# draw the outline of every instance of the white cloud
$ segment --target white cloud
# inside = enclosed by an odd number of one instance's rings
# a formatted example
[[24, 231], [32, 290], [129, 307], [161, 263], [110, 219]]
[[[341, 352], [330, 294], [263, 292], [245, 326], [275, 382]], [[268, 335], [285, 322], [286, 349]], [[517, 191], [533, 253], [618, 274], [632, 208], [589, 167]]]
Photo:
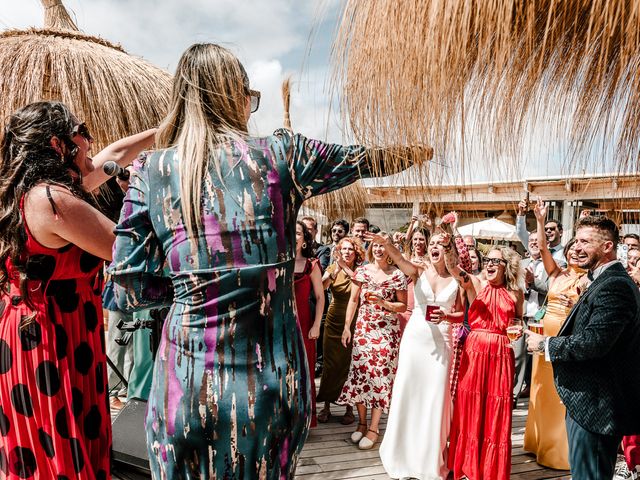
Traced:
[[[180, 1], [162, 0], [64, 0], [65, 5], [81, 30], [120, 44], [131, 54], [142, 57], [161, 68], [173, 71], [182, 52], [190, 45], [197, 42], [215, 42], [230, 48], [246, 66], [253, 86], [262, 92], [261, 108], [252, 117], [250, 128], [252, 132], [263, 135], [269, 134], [283, 125], [283, 110], [281, 94], [281, 83], [286, 75], [293, 74], [291, 109], [294, 130], [315, 138], [341, 141], [341, 135], [334, 116], [329, 118], [329, 99], [324, 86], [329, 73], [328, 60], [337, 0], [325, 0], [321, 2], [286, 0], [184, 0]], [[24, 0], [20, 2], [8, 2], [0, 14], [0, 25], [12, 28], [40, 27], [43, 23], [43, 11], [39, 0]], [[313, 46], [308, 57], [310, 35], [313, 37]]]

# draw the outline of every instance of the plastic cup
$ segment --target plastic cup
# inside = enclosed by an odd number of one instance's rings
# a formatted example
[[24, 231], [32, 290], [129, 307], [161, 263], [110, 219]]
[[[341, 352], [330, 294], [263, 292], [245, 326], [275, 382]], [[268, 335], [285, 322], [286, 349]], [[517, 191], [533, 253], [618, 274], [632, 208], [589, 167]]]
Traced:
[[433, 321], [431, 317], [433, 313], [441, 308], [440, 305], [436, 304], [428, 304], [426, 307], [426, 315], [425, 317], [426, 321], [432, 322]]

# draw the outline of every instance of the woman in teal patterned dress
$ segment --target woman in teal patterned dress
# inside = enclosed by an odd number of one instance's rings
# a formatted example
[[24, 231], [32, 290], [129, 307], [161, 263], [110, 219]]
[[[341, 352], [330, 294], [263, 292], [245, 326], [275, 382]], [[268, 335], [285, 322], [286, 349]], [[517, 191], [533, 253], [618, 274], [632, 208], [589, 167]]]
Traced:
[[193, 45], [183, 54], [175, 77], [170, 112], [158, 131], [159, 150], [137, 161], [116, 232], [113, 263], [109, 269], [116, 284], [116, 298], [123, 311], [171, 302], [157, 356], [146, 421], [149, 455], [154, 478], [284, 479], [293, 477], [296, 461], [307, 435], [310, 418], [310, 384], [303, 343], [296, 321], [293, 293], [296, 215], [304, 199], [346, 186], [362, 176], [372, 176], [369, 158], [364, 147], [346, 147], [324, 143], [282, 131], [265, 138], [249, 138], [246, 127], [251, 112], [256, 110], [259, 93], [249, 90], [248, 78], [240, 62], [228, 50], [213, 44]]

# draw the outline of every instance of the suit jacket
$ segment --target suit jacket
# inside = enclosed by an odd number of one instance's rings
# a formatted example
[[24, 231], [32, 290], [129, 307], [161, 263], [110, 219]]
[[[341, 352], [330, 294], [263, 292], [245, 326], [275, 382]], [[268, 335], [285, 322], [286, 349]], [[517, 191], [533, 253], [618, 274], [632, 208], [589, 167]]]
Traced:
[[603, 271], [594, 281], [573, 308], [557, 336], [550, 338], [548, 346], [558, 393], [573, 420], [587, 430], [595, 433], [611, 435], [640, 434], [640, 292], [621, 264], [616, 263]]
[[333, 249], [333, 244], [329, 244], [323, 245], [318, 246], [315, 252], [315, 256], [319, 261], [321, 267], [321, 271], [324, 272], [331, 262], [331, 256]]

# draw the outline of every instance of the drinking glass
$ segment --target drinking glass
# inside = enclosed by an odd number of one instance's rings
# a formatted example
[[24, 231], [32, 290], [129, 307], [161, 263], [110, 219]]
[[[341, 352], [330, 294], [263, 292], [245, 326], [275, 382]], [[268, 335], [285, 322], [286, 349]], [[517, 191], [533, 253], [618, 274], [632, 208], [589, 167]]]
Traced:
[[518, 318], [513, 318], [509, 323], [506, 330], [507, 335], [510, 341], [510, 347], [514, 349], [513, 345], [518, 338], [522, 335], [523, 329], [523, 323], [522, 319]]

